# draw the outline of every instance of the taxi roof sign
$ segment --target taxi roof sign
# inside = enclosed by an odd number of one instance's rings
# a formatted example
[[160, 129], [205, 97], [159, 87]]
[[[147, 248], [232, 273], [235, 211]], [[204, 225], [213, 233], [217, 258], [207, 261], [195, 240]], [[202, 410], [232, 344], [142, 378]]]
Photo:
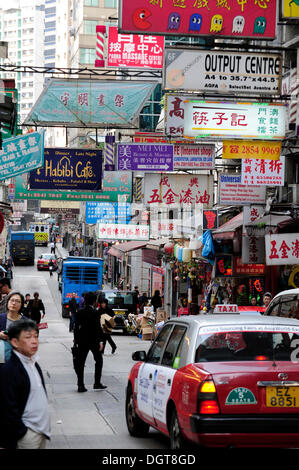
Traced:
[[238, 305], [234, 304], [217, 304], [214, 309], [213, 312], [214, 313], [220, 313], [218, 314], [229, 313], [233, 314], [235, 313], [239, 313]]

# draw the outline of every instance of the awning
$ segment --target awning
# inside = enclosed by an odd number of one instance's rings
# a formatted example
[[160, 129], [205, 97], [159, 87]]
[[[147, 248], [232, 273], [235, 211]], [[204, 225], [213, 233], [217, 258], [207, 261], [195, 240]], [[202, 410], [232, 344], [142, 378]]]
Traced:
[[127, 242], [112, 246], [108, 251], [108, 255], [109, 254], [116, 257], [121, 258], [125, 253], [140, 249], [146, 246], [148, 242], [147, 241], [141, 242], [143, 241], [129, 241]]
[[236, 216], [213, 231], [212, 234], [213, 239], [219, 240], [228, 239], [233, 239], [235, 235], [235, 231], [240, 227], [243, 225], [243, 211]]
[[261, 217], [252, 222], [245, 225], [248, 236], [264, 236], [270, 232], [276, 232], [277, 228], [281, 228], [294, 220], [288, 215], [267, 214], [267, 216]]

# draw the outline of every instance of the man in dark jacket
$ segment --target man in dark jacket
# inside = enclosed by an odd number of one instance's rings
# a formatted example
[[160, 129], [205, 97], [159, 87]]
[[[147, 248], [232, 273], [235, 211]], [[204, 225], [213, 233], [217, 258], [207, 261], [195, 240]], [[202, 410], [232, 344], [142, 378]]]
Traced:
[[76, 316], [74, 328], [74, 344], [77, 350], [75, 361], [76, 363], [75, 371], [77, 375], [78, 383], [78, 392], [83, 392], [87, 391], [84, 384], [84, 368], [87, 356], [90, 350], [92, 352], [95, 362], [94, 384], [93, 389], [105, 389], [107, 387], [101, 383], [101, 379], [103, 363], [102, 353], [104, 346], [104, 336], [100, 324], [100, 316], [95, 308], [96, 300], [96, 294], [91, 292], [85, 293], [85, 303], [84, 308], [78, 311]]
[[50, 438], [50, 415], [45, 385], [43, 375], [35, 357], [38, 347], [38, 329], [36, 323], [31, 320], [22, 320], [14, 321], [8, 330], [8, 336], [13, 347], [11, 357], [0, 369], [0, 414], [1, 418], [0, 435], [0, 446], [9, 449], [32, 449], [45, 448], [46, 440]]

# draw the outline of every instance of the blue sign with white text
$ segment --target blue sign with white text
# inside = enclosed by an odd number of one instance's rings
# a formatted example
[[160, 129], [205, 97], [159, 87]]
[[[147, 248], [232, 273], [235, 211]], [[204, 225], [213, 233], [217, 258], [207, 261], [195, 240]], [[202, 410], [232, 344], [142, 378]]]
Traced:
[[114, 202], [110, 203], [102, 202], [86, 202], [86, 224], [107, 223], [129, 224], [131, 218], [131, 203], [118, 203]]

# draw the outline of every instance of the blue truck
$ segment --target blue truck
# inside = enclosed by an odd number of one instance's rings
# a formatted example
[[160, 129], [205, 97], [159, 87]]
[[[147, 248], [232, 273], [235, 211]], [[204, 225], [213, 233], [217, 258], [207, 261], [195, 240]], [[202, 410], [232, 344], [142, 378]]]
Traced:
[[15, 265], [34, 265], [35, 255], [35, 246], [34, 233], [27, 231], [20, 231], [16, 232], [10, 232], [10, 253], [13, 261]]
[[68, 303], [71, 298], [74, 292], [78, 304], [84, 292], [95, 292], [100, 289], [102, 289], [103, 279], [103, 259], [99, 258], [70, 256], [63, 260], [61, 267], [61, 284], [60, 284], [62, 308], [62, 316], [65, 318], [69, 318], [69, 312]]

